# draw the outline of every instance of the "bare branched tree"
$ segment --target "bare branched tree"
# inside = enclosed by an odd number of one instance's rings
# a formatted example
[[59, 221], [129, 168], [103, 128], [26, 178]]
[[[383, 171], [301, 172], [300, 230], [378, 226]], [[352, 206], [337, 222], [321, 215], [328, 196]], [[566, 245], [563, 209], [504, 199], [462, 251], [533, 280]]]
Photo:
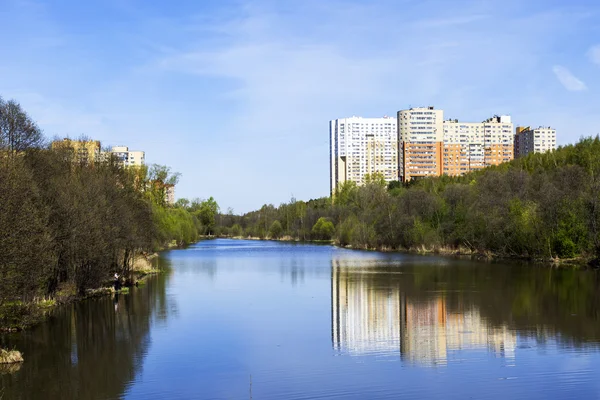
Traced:
[[33, 121], [15, 100], [6, 101], [0, 97], [0, 149], [7, 150], [11, 154], [21, 152], [31, 148], [38, 148], [44, 146], [44, 140], [42, 132], [35, 122]]

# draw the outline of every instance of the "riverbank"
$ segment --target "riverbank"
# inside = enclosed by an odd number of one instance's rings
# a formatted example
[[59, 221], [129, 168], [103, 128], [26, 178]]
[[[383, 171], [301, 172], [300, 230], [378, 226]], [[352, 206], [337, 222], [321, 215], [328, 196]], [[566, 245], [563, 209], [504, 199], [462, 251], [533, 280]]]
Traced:
[[466, 257], [476, 260], [509, 260], [527, 262], [555, 267], [599, 268], [596, 259], [589, 257], [565, 258], [562, 259], [558, 257], [550, 258], [535, 258], [527, 256], [521, 256], [513, 254], [501, 254], [490, 251], [481, 252], [464, 247], [457, 248], [442, 246], [427, 247], [423, 246], [407, 249], [396, 249], [383, 246], [379, 247], [354, 247], [350, 245], [342, 245], [337, 243], [333, 244], [338, 247], [349, 249], [372, 251], [427, 255], [435, 255], [453, 257]]
[[315, 244], [330, 245], [335, 245], [334, 240], [316, 240], [306, 239], [294, 238], [290, 236], [284, 236], [280, 238], [263, 238], [251, 236], [246, 237], [242, 236], [237, 236], [219, 235], [217, 236], [204, 236], [203, 239], [210, 239], [219, 238], [224, 239], [245, 240], [268, 241], [292, 242], [299, 243]]
[[[0, 307], [0, 332], [16, 332], [28, 329], [43, 321], [58, 307], [89, 299], [113, 294], [117, 292], [114, 288], [114, 283], [110, 280], [105, 282], [101, 287], [86, 290], [83, 294], [78, 294], [75, 285], [71, 283], [62, 284], [53, 297], [45, 299], [39, 299], [29, 302], [16, 301], [7, 303]], [[126, 280], [125, 285], [121, 291], [128, 291], [130, 286], [138, 285], [150, 276], [160, 273], [160, 269], [155, 268], [152, 261], [158, 257], [157, 253], [151, 254], [140, 254], [136, 256], [132, 262], [131, 273], [131, 277]]]
[[598, 269], [600, 265], [597, 260], [591, 257], [563, 258], [556, 257], [552, 258], [536, 258], [507, 254], [500, 254], [489, 251], [483, 252], [470, 249], [466, 247], [460, 247], [456, 248], [445, 246], [436, 246], [432, 247], [420, 246], [408, 249], [401, 249], [382, 246], [375, 247], [363, 246], [342, 245], [334, 240], [305, 240], [286, 236], [279, 238], [266, 238], [234, 236], [220, 235], [209, 238], [223, 238], [241, 240], [273, 241], [331, 245], [341, 248], [352, 250], [373, 251], [388, 253], [397, 253], [427, 255], [435, 255], [453, 257], [464, 257], [476, 260], [511, 260], [542, 264], [553, 267], [582, 268], [593, 268]]

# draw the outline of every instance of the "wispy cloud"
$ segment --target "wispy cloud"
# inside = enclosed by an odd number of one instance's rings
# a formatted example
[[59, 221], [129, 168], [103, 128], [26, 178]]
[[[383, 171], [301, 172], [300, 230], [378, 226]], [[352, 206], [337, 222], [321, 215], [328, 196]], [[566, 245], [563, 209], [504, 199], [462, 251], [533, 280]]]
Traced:
[[590, 48], [588, 52], [587, 51], [587, 55], [591, 62], [596, 63], [594, 64], [600, 65], [600, 44], [599, 44]]
[[586, 84], [571, 73], [566, 67], [556, 65], [553, 67], [553, 71], [559, 81], [567, 90], [572, 91], [583, 91], [587, 89]]
[[464, 25], [469, 24], [483, 20], [489, 18], [489, 15], [479, 14], [473, 15], [467, 15], [459, 16], [448, 18], [432, 19], [417, 21], [416, 24], [417, 26], [431, 28], [441, 28], [453, 26]]

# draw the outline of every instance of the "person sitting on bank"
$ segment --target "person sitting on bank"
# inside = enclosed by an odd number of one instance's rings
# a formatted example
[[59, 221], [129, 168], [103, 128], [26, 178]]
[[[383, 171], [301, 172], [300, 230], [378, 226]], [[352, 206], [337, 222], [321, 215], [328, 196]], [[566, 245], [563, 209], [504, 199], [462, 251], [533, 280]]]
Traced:
[[121, 284], [118, 273], [115, 273], [114, 276], [114, 286], [115, 290], [120, 290], [121, 288]]

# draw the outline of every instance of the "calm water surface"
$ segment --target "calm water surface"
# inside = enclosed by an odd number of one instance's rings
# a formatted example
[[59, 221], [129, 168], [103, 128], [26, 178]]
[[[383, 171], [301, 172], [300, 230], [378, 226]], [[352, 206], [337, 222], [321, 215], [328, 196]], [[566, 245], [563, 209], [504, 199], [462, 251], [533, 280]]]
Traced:
[[560, 270], [517, 264], [481, 263], [457, 259], [343, 250], [327, 246], [302, 245], [270, 242], [216, 240], [202, 242], [189, 248], [164, 253], [160, 261], [167, 271], [129, 294], [92, 300], [58, 310], [50, 320], [29, 332], [0, 336], [0, 344], [24, 351], [26, 361], [17, 372], [0, 371], [0, 399], [395, 399], [399, 398], [496, 399], [600, 398], [600, 281], [596, 272]]

